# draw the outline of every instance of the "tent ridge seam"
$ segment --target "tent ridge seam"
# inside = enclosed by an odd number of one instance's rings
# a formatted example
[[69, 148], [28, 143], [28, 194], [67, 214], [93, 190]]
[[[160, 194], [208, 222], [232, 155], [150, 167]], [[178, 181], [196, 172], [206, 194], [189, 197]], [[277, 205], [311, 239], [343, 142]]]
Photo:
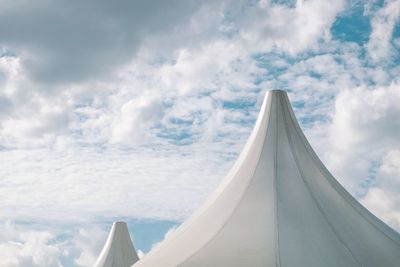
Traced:
[[[273, 154], [274, 152], [274, 166], [273, 179], [274, 201], [274, 215], [275, 220], [274, 224], [275, 232], [275, 251], [276, 263], [276, 267], [280, 267], [281, 265], [280, 245], [279, 232], [278, 203], [277, 176], [277, 166], [278, 150], [277, 146], [278, 140], [278, 107], [280, 106], [275, 104], [275, 112], [276, 116], [275, 121], [275, 137], [273, 149], [274, 149]], [[276, 98], [280, 99], [279, 94]]]

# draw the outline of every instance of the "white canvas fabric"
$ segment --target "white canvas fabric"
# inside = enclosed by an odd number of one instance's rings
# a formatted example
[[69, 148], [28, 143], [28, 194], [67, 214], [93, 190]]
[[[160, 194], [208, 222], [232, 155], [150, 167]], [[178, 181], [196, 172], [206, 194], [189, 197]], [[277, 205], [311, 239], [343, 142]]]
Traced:
[[135, 263], [139, 259], [131, 241], [127, 226], [125, 222], [114, 222], [106, 242], [101, 253], [94, 266], [97, 267], [128, 267]]
[[221, 185], [209, 198], [201, 209], [185, 222], [171, 235], [142, 259], [132, 266], [137, 267], [271, 267], [275, 266], [292, 267], [351, 267], [355, 266], [376, 267], [400, 267], [400, 235], [383, 223], [360, 204], [335, 180], [315, 154], [302, 132], [293, 113], [286, 92], [274, 89], [268, 93], [261, 108], [260, 114], [250, 138], [237, 161]]

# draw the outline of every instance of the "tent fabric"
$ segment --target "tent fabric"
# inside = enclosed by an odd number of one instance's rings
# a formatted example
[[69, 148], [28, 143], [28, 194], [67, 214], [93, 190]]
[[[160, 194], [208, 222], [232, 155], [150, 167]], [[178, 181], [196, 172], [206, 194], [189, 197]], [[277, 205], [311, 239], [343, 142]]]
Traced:
[[101, 253], [97, 261], [94, 266], [97, 267], [129, 267], [133, 264], [139, 260], [139, 259], [131, 240], [130, 237], [127, 226], [125, 222], [114, 222], [106, 242]]
[[132, 267], [221, 267], [225, 266], [236, 267], [282, 266], [287, 267], [336, 267], [340, 266], [389, 267], [400, 266], [400, 235], [368, 211], [341, 186], [323, 165], [307, 141], [298, 124], [286, 93], [280, 90], [272, 90], [266, 95], [253, 131], [241, 154], [231, 170], [219, 187], [209, 198], [200, 210], [185, 222], [170, 236]]

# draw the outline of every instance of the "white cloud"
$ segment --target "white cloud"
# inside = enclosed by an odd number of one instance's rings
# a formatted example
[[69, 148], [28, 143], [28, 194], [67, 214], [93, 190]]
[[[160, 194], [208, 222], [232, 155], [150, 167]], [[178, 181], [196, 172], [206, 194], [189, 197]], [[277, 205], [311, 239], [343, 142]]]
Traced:
[[163, 104], [161, 96], [157, 95], [144, 94], [139, 97], [131, 99], [122, 105], [119, 113], [112, 126], [112, 132], [111, 143], [124, 143], [126, 144], [139, 142], [145, 142], [146, 136], [146, 132], [150, 130], [152, 126], [160, 120], [163, 114]]
[[176, 227], [173, 227], [166, 232], [163, 238], [163, 239], [158, 242], [153, 244], [151, 250], [149, 251], [157, 249], [157, 247], [161, 244], [162, 244], [163, 241], [168, 238], [174, 233], [178, 226], [174, 226]]
[[[248, 78], [251, 71], [257, 71], [251, 64], [247, 54], [244, 53], [243, 48], [234, 42], [230, 41], [216, 41], [208, 44], [199, 48], [190, 50], [186, 49], [179, 51], [174, 64], [166, 64], [160, 68], [160, 75], [163, 86], [170, 90], [177, 90], [180, 95], [203, 92], [217, 91], [227, 86], [227, 83], [234, 84], [238, 87], [247, 87], [252, 86]], [[244, 60], [247, 64], [236, 64], [240, 60]], [[243, 66], [251, 67], [244, 70]]]
[[370, 57], [374, 62], [389, 60], [392, 58], [395, 52], [392, 43], [392, 38], [393, 32], [395, 25], [399, 22], [400, 16], [400, 1], [396, 0], [391, 0], [389, 1], [385, 1], [384, 6], [375, 13], [373, 18], [371, 22], [372, 28], [372, 32], [369, 41], [366, 46]]
[[392, 150], [387, 152], [383, 159], [374, 184], [368, 191], [366, 195], [362, 200], [362, 203], [367, 206], [370, 210], [380, 218], [381, 218], [394, 228], [400, 231], [400, 197], [397, 189], [400, 187], [400, 150]]
[[[30, 103], [24, 107], [20, 107], [20, 110], [14, 112], [14, 116], [3, 120], [0, 135], [5, 139], [13, 140], [13, 138], [17, 139], [16, 142], [21, 143], [29, 142], [32, 139], [50, 138], [55, 135], [62, 133], [68, 129], [69, 117], [69, 108], [68, 103], [59, 98], [52, 100], [55, 102], [49, 102], [48, 98], [44, 99], [40, 97], [32, 96]], [[48, 139], [43, 141], [48, 143]], [[30, 113], [33, 111], [35, 112], [34, 114]]]
[[6, 222], [0, 225], [1, 232], [0, 239], [0, 248], [1, 266], [8, 267], [24, 267], [29, 266], [36, 267], [62, 267], [59, 258], [64, 252], [61, 246], [52, 242], [56, 236], [47, 231], [37, 231], [24, 229], [16, 226], [10, 222]]
[[400, 230], [400, 211], [398, 208], [399, 202], [394, 200], [392, 196], [387, 194], [385, 190], [377, 187], [373, 187], [368, 191], [367, 195], [363, 198], [362, 202], [370, 211], [390, 225], [393, 229]]
[[[2, 184], [0, 191], [4, 198], [0, 206], [3, 218], [15, 220], [33, 221], [76, 222], [85, 223], [99, 217], [108, 218], [122, 216], [130, 218], [157, 218], [173, 220], [178, 220], [187, 217], [201, 202], [223, 176], [232, 162], [224, 160], [234, 148], [223, 151], [220, 145], [214, 145], [213, 149], [203, 143], [192, 147], [176, 147], [172, 145], [168, 148], [163, 147], [155, 148], [151, 146], [146, 149], [129, 149], [121, 150], [116, 147], [100, 151], [95, 148], [91, 149], [75, 149], [59, 152], [48, 149], [26, 151], [22, 150], [1, 151], [1, 161], [5, 167], [0, 169]], [[162, 183], [163, 190], [158, 189]], [[18, 169], [11, 167], [18, 165]], [[187, 199], [184, 203], [180, 199]]]
[[398, 104], [400, 101], [400, 91], [398, 83], [393, 83], [391, 86], [372, 89], [360, 88], [352, 90], [344, 90], [337, 97], [335, 107], [335, 111], [330, 131], [331, 148], [328, 158], [329, 165], [340, 180], [354, 192], [358, 189], [362, 192], [366, 189], [359, 186], [371, 179], [370, 168], [377, 168], [373, 165], [377, 165], [388, 150], [398, 146], [398, 139], [400, 131], [400, 125], [397, 118], [400, 116], [400, 109]]
[[107, 233], [98, 227], [93, 225], [91, 228], [86, 227], [80, 228], [78, 234], [75, 235], [71, 242], [71, 247], [76, 250], [80, 251], [76, 254], [80, 255], [74, 260], [77, 266], [91, 266], [95, 263], [103, 245], [104, 245], [107, 237]]
[[57, 225], [51, 224], [43, 225], [35, 224], [15, 223], [10, 221], [0, 222], [0, 245], [1, 267], [52, 267], [75, 266], [92, 266], [95, 262], [105, 242], [108, 233], [101, 228], [98, 224], [87, 223], [84, 227], [78, 227], [74, 224]]
[[253, 8], [245, 17], [244, 26], [241, 30], [241, 35], [245, 42], [255, 50], [264, 51], [270, 51], [275, 48], [279, 50], [295, 54], [311, 49], [318, 50], [318, 41], [330, 39], [329, 30], [338, 12], [343, 8], [343, 1], [303, 1], [299, 0], [294, 7], [284, 5], [266, 4], [264, 1], [260, 2], [259, 8]]
[[[88, 82], [65, 87], [56, 85], [51, 93], [42, 93], [39, 85], [31, 82], [27, 77], [22, 55], [14, 60], [18, 63], [18, 75], [7, 74], [7, 87], [11, 88], [12, 94], [3, 100], [19, 108], [9, 112], [0, 123], [0, 140], [9, 147], [38, 146], [55, 146], [59, 148], [76, 143], [102, 144], [107, 143], [134, 143], [141, 138], [145, 138], [145, 132], [161, 121], [166, 123], [168, 105], [163, 106], [161, 99], [167, 98], [170, 102], [178, 101], [179, 97], [186, 95], [193, 96], [189, 101], [194, 101], [199, 93], [213, 93], [213, 97], [218, 97], [217, 102], [229, 98], [238, 98], [246, 94], [244, 90], [255, 91], [254, 81], [266, 71], [257, 66], [251, 56], [256, 49], [258, 41], [254, 41], [251, 45], [243, 42], [233, 29], [233, 38], [219, 35], [210, 27], [216, 23], [229, 24], [230, 18], [223, 18], [227, 12], [239, 12], [244, 5], [247, 11], [257, 13], [259, 20], [266, 20], [266, 24], [276, 22], [278, 17], [263, 16], [265, 12], [283, 11], [285, 19], [291, 22], [306, 17], [310, 20], [300, 24], [299, 36], [305, 36], [310, 31], [315, 33], [306, 38], [305, 47], [310, 43], [318, 40], [323, 28], [327, 28], [331, 22], [331, 16], [340, 9], [340, 4], [327, 10], [326, 5], [311, 1], [304, 3], [298, 2], [295, 9], [282, 5], [270, 5], [264, 4], [248, 7], [246, 3], [235, 4], [228, 1], [224, 3], [204, 4], [195, 12], [187, 26], [179, 25], [180, 30], [171, 36], [165, 31], [145, 39], [149, 47], [141, 47], [141, 53], [130, 66], [126, 66], [123, 73], [114, 79], [107, 78], [109, 82]], [[167, 48], [152, 45], [152, 40], [158, 43], [167, 43], [183, 33], [188, 40], [200, 33], [202, 41], [198, 43], [186, 42], [167, 45]], [[259, 25], [238, 19], [231, 27], [248, 32], [260, 32]], [[305, 16], [305, 13], [319, 9], [318, 14], [325, 14], [326, 21], [320, 24], [321, 17]], [[155, 65], [150, 61], [166, 54], [165, 50], [171, 52], [166, 61]], [[20, 13], [10, 5], [10, 15], [16, 16]], [[285, 42], [276, 44], [284, 50], [293, 50], [298, 48], [285, 48]], [[298, 40], [287, 39], [290, 44], [299, 43]], [[303, 23], [316, 28], [312, 31]], [[215, 108], [203, 110], [207, 114]], [[202, 21], [206, 19], [210, 24], [205, 25]], [[266, 39], [277, 40], [273, 35]], [[293, 34], [287, 34], [286, 38], [292, 38]], [[173, 104], [172, 113], [177, 105]], [[153, 47], [153, 53], [147, 51]], [[23, 89], [27, 85], [32, 88]], [[45, 28], [43, 34], [48, 34]], [[100, 104], [95, 106], [100, 98]], [[150, 135], [156, 135], [154, 130]], [[103, 12], [99, 6], [99, 13]], [[214, 37], [209, 40], [208, 35]], [[37, 15], [34, 11], [32, 17]], [[278, 28], [273, 30], [279, 32]]]

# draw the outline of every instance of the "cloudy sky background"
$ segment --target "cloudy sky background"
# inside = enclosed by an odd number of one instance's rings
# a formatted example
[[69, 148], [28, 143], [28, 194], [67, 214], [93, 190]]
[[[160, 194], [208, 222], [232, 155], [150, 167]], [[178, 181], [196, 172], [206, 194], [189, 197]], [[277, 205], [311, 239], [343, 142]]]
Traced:
[[317, 0], [299, 1], [238, 0], [178, 1], [135, 0], [101, 1], [0, 0], [0, 256], [2, 267], [92, 266], [101, 248], [113, 220], [127, 220], [137, 248], [144, 254], [172, 228], [190, 215], [217, 185], [232, 165], [253, 127], [264, 93], [271, 89], [287, 89], [296, 114], [307, 137], [327, 167], [350, 192], [380, 218], [396, 229], [400, 229], [400, 0], [340, 1]]

